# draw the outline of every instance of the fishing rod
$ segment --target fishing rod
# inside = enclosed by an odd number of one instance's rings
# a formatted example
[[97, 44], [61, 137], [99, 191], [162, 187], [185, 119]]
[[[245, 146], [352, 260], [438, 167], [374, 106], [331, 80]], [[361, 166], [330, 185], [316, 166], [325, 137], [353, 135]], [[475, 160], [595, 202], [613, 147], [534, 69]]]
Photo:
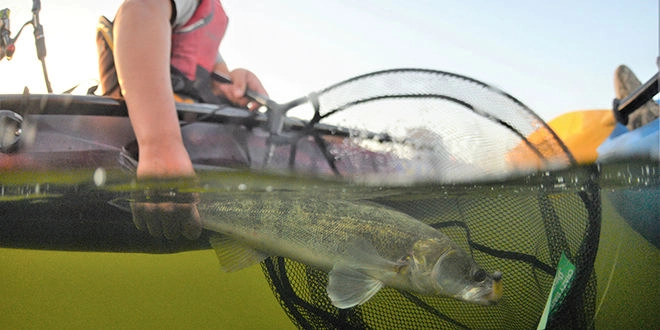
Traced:
[[33, 0], [32, 13], [32, 18], [21, 26], [15, 37], [11, 38], [10, 23], [10, 10], [7, 8], [0, 10], [0, 61], [5, 57], [10, 61], [15, 51], [15, 43], [25, 27], [29, 25], [33, 26], [34, 32], [35, 44], [38, 58], [41, 63], [45, 82], [48, 93], [52, 93], [53, 92], [46, 68], [45, 58], [47, 54], [43, 29], [43, 26], [40, 21], [39, 14], [41, 8], [41, 4], [40, 0]]

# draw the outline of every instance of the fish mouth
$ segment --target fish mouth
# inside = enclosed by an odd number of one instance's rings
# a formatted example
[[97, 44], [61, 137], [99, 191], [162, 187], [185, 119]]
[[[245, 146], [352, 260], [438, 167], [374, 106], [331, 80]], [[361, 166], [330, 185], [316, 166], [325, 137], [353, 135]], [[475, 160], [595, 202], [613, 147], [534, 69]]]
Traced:
[[478, 304], [483, 305], [493, 305], [497, 304], [503, 295], [502, 272], [496, 272], [491, 275], [492, 281], [492, 287], [476, 287], [469, 290], [463, 293], [459, 299], [469, 302]]
[[492, 274], [493, 282], [492, 289], [490, 294], [488, 298], [489, 299], [495, 303], [499, 301], [503, 294], [502, 272], [497, 271]]

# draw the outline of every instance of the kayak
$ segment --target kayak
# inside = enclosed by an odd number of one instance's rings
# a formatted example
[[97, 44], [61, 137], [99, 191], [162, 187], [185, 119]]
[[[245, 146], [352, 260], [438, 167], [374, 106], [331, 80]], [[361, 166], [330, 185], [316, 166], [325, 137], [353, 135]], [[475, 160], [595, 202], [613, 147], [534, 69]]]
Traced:
[[[123, 152], [127, 156], [138, 157], [131, 153], [135, 139], [123, 100], [99, 96], [33, 94], [29, 95], [0, 95], [0, 114], [3, 136], [0, 157], [0, 170], [20, 169], [24, 171], [70, 169], [97, 167], [111, 169], [119, 167], [118, 155]], [[265, 128], [267, 121], [266, 115], [261, 113], [253, 114], [241, 109], [203, 104], [180, 103], [176, 106], [181, 118], [187, 115], [204, 116], [203, 120], [182, 124], [183, 139], [193, 162], [197, 167], [230, 168], [263, 168], [265, 161], [270, 169], [288, 168], [294, 165], [297, 172], [313, 174], [333, 174], [335, 167], [351, 172], [350, 163], [325, 158], [324, 149], [326, 144], [336, 144], [349, 133], [341, 128], [315, 124], [312, 133], [302, 132], [307, 129], [302, 122], [290, 119], [288, 124], [291, 133], [275, 142], [269, 141], [269, 135]], [[276, 154], [267, 159], [267, 145], [276, 145]], [[361, 168], [366, 171], [373, 170], [365, 168], [362, 163]], [[290, 159], [296, 158], [295, 165]]]
[[[123, 194], [103, 189], [88, 189], [95, 172], [116, 173], [120, 182], [132, 182], [139, 154], [125, 105], [122, 100], [99, 96], [73, 95], [32, 94], [28, 95], [0, 95], [0, 175], [0, 210], [3, 219], [0, 223], [0, 247], [56, 250], [167, 253], [210, 248], [206, 231], [199, 240], [158, 240], [135, 228], [130, 212], [110, 202]], [[349, 142], [350, 131], [341, 128], [317, 123], [311, 126], [301, 120], [286, 118], [286, 131], [276, 136], [269, 134], [267, 116], [262, 113], [251, 113], [242, 109], [204, 104], [181, 103], [176, 106], [182, 121], [181, 130], [184, 142], [196, 170], [208, 172], [251, 170], [330, 178], [368, 173], [382, 173], [395, 167], [387, 164], [395, 159], [385, 153], [367, 150]], [[184, 122], [184, 117], [196, 117], [196, 121]]]

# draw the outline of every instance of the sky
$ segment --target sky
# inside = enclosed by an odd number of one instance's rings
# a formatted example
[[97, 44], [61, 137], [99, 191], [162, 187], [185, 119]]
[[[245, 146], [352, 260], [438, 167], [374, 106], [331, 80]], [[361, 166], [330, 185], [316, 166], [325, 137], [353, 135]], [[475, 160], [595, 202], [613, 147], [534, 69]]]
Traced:
[[[405, 67], [443, 70], [471, 77], [499, 88], [519, 99], [547, 121], [563, 113], [584, 109], [610, 109], [614, 97], [613, 72], [618, 65], [627, 64], [644, 83], [658, 70], [657, 59], [659, 52], [659, 2], [655, 0], [616, 1], [612, 0], [533, 1], [365, 0], [358, 1], [342, 0], [325, 1], [311, 0], [252, 1], [224, 0], [223, 5], [231, 21], [220, 49], [230, 68], [245, 67], [256, 73], [274, 100], [285, 102], [354, 76], [378, 70]], [[42, 0], [41, 20], [44, 28], [48, 53], [46, 63], [54, 92], [62, 92], [77, 84], [92, 85], [98, 78], [98, 70], [95, 37], [96, 22], [101, 14], [112, 19], [121, 1]], [[20, 93], [26, 85], [34, 93], [45, 92], [41, 67], [36, 57], [32, 29], [28, 26], [17, 42], [13, 60], [0, 60], [0, 93]], [[24, 22], [31, 18], [32, 0], [3, 0], [0, 8], [11, 8], [12, 37]]]

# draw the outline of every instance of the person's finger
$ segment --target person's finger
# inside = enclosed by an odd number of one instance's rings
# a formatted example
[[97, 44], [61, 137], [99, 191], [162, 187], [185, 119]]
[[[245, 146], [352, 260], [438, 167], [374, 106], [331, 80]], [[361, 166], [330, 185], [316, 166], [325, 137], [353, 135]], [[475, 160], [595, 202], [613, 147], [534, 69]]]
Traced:
[[186, 215], [182, 219], [181, 226], [181, 230], [184, 237], [191, 240], [197, 239], [201, 234], [202, 230], [202, 226], [200, 216], [196, 206], [193, 204], [189, 204], [185, 206]]
[[144, 222], [145, 222], [149, 233], [154, 237], [159, 238], [163, 237], [163, 230], [161, 222], [161, 212], [155, 208], [150, 211], [143, 214], [144, 218]]
[[242, 97], [240, 98], [234, 99], [233, 103], [238, 106], [241, 107], [248, 107], [248, 104], [252, 101], [248, 98], [246, 97]]
[[149, 230], [147, 225], [146, 220], [156, 207], [154, 203], [148, 203], [132, 201], [130, 205], [133, 216], [133, 222], [137, 229], [141, 231], [148, 232]]
[[265, 96], [269, 96], [266, 90], [261, 82], [253, 73], [248, 71], [246, 79], [246, 88], [256, 92], [257, 93]]
[[144, 221], [143, 211], [139, 205], [138, 204], [138, 203], [131, 202], [130, 205], [131, 207], [133, 223], [138, 230], [146, 232], [147, 230], [146, 224]]
[[219, 86], [220, 93], [235, 106], [243, 107], [247, 107], [248, 104], [251, 100], [242, 94], [236, 96], [235, 86], [232, 84], [224, 84], [224, 86]]
[[175, 205], [172, 210], [162, 212], [162, 216], [160, 222], [162, 227], [163, 235], [168, 239], [173, 240], [178, 238], [181, 234], [182, 230], [181, 221], [185, 221], [181, 218], [186, 215], [180, 212], [181, 206]]
[[248, 77], [247, 76], [247, 70], [237, 69], [230, 73], [232, 79], [231, 90], [231, 94], [234, 99], [238, 100], [243, 99], [245, 95], [246, 89], [248, 87], [247, 82]]

